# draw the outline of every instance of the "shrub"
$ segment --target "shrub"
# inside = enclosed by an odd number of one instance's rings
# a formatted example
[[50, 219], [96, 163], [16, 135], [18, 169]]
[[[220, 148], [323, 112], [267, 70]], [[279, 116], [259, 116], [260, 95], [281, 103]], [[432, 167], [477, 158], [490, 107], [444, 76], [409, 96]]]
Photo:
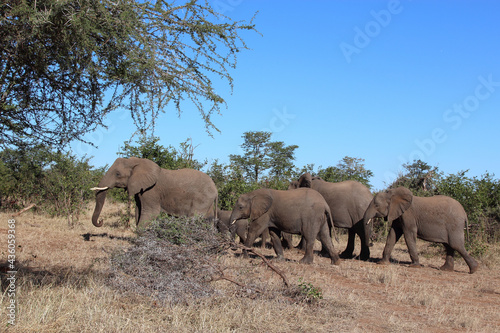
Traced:
[[125, 293], [136, 293], [147, 296], [152, 296], [162, 303], [188, 303], [192, 300], [212, 295], [217, 292], [209, 283], [218, 270], [212, 258], [225, 250], [229, 243], [224, 242], [222, 235], [217, 233], [211, 224], [202, 218], [196, 218], [186, 217], [178, 218], [161, 215], [158, 219], [152, 222], [150, 226], [140, 232], [132, 247], [116, 252], [111, 259], [111, 273], [108, 283], [113, 287]]

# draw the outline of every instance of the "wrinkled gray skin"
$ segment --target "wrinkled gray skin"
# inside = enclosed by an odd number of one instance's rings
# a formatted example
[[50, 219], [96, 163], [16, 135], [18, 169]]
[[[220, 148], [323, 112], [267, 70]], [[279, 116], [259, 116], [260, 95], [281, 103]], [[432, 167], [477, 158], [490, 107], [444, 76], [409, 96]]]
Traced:
[[[328, 205], [319, 193], [310, 189], [300, 189], [293, 191], [284, 191], [268, 189], [259, 189], [240, 196], [233, 209], [230, 219], [232, 221], [244, 218], [250, 218], [248, 234], [244, 246], [251, 247], [256, 237], [269, 227], [274, 249], [279, 259], [283, 259], [283, 249], [280, 238], [281, 231], [293, 234], [301, 234], [305, 240], [306, 244], [305, 256], [299, 262], [309, 264], [313, 262], [313, 250], [315, 239], [318, 238], [330, 256], [332, 264], [339, 264], [340, 258], [334, 250], [331, 238], [331, 215]], [[246, 250], [243, 255], [247, 255]]]
[[[241, 219], [237, 220], [233, 223], [231, 223], [230, 216], [233, 211], [220, 210], [219, 208], [218, 213], [219, 222], [217, 227], [220, 232], [226, 232], [229, 230], [231, 234], [231, 239], [235, 239], [235, 234], [239, 236], [240, 243], [244, 244], [246, 239], [248, 227], [248, 219]], [[282, 232], [282, 246], [285, 248], [292, 248], [292, 234]], [[266, 228], [264, 232], [260, 235], [262, 242], [261, 247], [264, 248], [270, 238], [269, 228]]]
[[351, 180], [335, 183], [325, 181], [319, 177], [312, 177], [310, 173], [305, 173], [296, 181], [292, 181], [289, 186], [289, 190], [300, 188], [311, 188], [319, 192], [325, 199], [328, 204], [332, 214], [333, 226], [348, 229], [348, 243], [345, 250], [340, 254], [340, 258], [350, 259], [354, 257], [353, 253], [355, 248], [355, 235], [357, 234], [361, 241], [361, 249], [359, 259], [367, 261], [370, 257], [371, 236], [372, 230], [372, 224], [363, 224], [363, 218], [364, 214], [373, 197], [369, 189], [361, 183]]
[[[237, 219], [232, 225], [230, 218], [232, 211], [222, 210], [218, 210], [218, 216], [219, 222], [217, 227], [220, 232], [226, 232], [230, 231], [231, 237], [234, 241], [235, 235], [239, 235], [240, 243], [245, 243], [246, 238], [247, 234], [248, 224], [248, 219]], [[260, 236], [262, 240], [261, 247], [265, 247], [267, 241], [270, 237], [268, 228]]]
[[411, 267], [420, 267], [416, 241], [417, 237], [424, 240], [443, 244], [446, 250], [446, 260], [441, 270], [454, 271], [454, 252], [458, 251], [469, 267], [471, 275], [478, 269], [478, 264], [466, 251], [464, 245], [464, 228], [467, 222], [467, 215], [460, 203], [450, 197], [439, 195], [431, 197], [414, 197], [409, 189], [401, 187], [376, 194], [365, 213], [364, 219], [365, 223], [373, 217], [383, 217], [387, 219], [388, 223], [392, 223], [383, 253], [381, 264], [388, 264], [395, 244], [404, 233], [411, 260]]
[[215, 214], [216, 201], [218, 194], [216, 187], [211, 178], [203, 172], [191, 169], [169, 170], [163, 169], [151, 160], [132, 157], [130, 158], [118, 158], [104, 175], [97, 187], [96, 204], [92, 219], [92, 223], [97, 227], [102, 226], [102, 220], [99, 221], [99, 216], [103, 207], [108, 189], [117, 187], [126, 189], [129, 195], [135, 197], [136, 207], [136, 224], [140, 227], [146, 226], [148, 222], [163, 212], [175, 216], [187, 216], [202, 215], [208, 218], [213, 218]]

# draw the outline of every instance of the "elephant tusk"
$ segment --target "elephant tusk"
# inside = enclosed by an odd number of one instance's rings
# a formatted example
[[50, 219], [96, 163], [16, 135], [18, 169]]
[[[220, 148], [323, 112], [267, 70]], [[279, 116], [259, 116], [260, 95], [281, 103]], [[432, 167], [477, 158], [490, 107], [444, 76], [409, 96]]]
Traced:
[[234, 219], [231, 223], [231, 225], [234, 225], [236, 223], [236, 219]]
[[372, 218], [371, 218], [367, 221], [367, 225], [369, 225], [372, 220]]
[[89, 190], [95, 191], [99, 191], [106, 190], [110, 187], [94, 187]]

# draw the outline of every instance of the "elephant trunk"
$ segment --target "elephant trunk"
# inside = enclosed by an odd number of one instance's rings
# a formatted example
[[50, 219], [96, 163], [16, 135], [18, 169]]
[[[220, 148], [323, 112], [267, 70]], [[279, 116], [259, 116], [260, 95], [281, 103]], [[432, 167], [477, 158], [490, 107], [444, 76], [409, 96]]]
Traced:
[[99, 217], [106, 198], [107, 192], [107, 190], [99, 190], [96, 194], [96, 204], [92, 218], [92, 222], [94, 226], [99, 227], [101, 227], [103, 223], [102, 218], [99, 222]]

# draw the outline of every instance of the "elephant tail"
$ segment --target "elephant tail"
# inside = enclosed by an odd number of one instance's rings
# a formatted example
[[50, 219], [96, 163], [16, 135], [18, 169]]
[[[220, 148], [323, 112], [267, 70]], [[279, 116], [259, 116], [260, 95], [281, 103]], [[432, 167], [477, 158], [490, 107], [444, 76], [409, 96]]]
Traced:
[[468, 218], [466, 215], [465, 219], [465, 223], [466, 235], [467, 243], [471, 242], [470, 241], [469, 224], [468, 222]]
[[339, 243], [339, 239], [337, 234], [335, 228], [334, 229], [333, 219], [329, 210], [325, 210], [325, 213], [327, 220], [328, 225], [331, 231], [333, 232], [334, 238], [335, 239], [337, 243]]

